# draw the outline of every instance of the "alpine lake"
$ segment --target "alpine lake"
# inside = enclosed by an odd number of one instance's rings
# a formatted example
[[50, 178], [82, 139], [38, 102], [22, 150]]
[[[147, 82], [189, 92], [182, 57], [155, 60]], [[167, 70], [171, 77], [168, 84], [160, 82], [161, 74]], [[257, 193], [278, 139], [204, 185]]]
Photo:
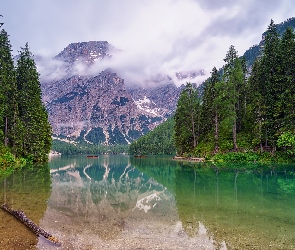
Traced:
[[159, 249], [295, 249], [295, 174], [292, 166], [281, 167], [273, 166], [248, 170], [218, 170], [212, 167], [203, 167], [201, 163], [180, 162], [172, 160], [172, 156], [149, 156], [144, 159], [126, 155], [101, 155], [89, 159], [86, 155], [74, 156], [62, 156], [52, 156], [49, 162], [42, 168], [36, 166], [15, 171], [8, 177], [0, 177], [0, 204], [6, 203], [14, 209], [23, 211], [26, 216], [55, 237], [61, 242], [61, 246], [57, 246], [41, 236], [38, 237], [23, 224], [4, 210], [0, 209], [0, 249], [86, 249], [126, 249], [130, 250]]

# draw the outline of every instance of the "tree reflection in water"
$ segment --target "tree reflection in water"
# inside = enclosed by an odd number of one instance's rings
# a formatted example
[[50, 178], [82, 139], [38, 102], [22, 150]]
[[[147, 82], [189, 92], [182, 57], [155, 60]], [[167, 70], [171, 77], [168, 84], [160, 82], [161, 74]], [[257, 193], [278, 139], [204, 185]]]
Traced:
[[274, 249], [291, 249], [295, 242], [292, 232], [294, 228], [295, 216], [292, 211], [295, 204], [295, 184], [294, 175], [291, 170], [286, 177], [286, 170], [282, 171], [282, 175], [270, 175], [270, 168], [253, 170], [254, 171], [220, 171], [213, 168], [204, 168], [200, 165], [194, 167], [188, 164], [182, 163], [180, 168], [175, 171], [176, 188], [175, 197], [179, 215], [186, 231], [193, 235], [200, 229], [200, 222], [207, 228], [208, 232], [215, 241], [215, 245], [217, 249], [226, 246], [231, 249], [260, 249], [270, 245]]
[[[176, 163], [170, 160], [163, 160], [150, 157], [142, 165], [138, 164], [142, 160], [127, 156], [113, 156], [105, 155], [95, 159], [88, 159], [82, 156], [74, 159], [72, 157], [57, 159], [51, 162], [52, 186], [52, 194], [48, 202], [48, 206], [45, 216], [42, 221], [43, 225], [57, 232], [61, 239], [68, 248], [86, 248], [100, 249], [104, 248], [113, 249], [132, 249], [136, 247], [147, 249], [153, 249], [161, 247], [165, 249], [199, 249], [200, 245], [213, 249], [212, 241], [202, 233], [191, 239], [185, 231], [177, 213], [174, 196], [175, 174], [174, 166], [168, 166], [165, 162]], [[47, 247], [44, 242], [39, 242], [38, 248]]]
[[[1, 204], [7, 203], [11, 207], [15, 209], [24, 211], [28, 218], [38, 224], [43, 217], [47, 207], [47, 200], [49, 199], [51, 192], [51, 179], [48, 165], [42, 166], [29, 166], [22, 169], [16, 170], [8, 177], [0, 179], [0, 192], [3, 192], [3, 198], [0, 199]], [[0, 243], [1, 249], [32, 249], [38, 244], [38, 237], [28, 229], [28, 228], [6, 212], [0, 209], [0, 223], [1, 227], [0, 234]]]
[[[48, 168], [46, 173], [33, 175], [29, 171], [14, 175], [0, 182], [4, 200], [17, 209], [22, 209], [38, 224], [61, 240], [65, 249], [132, 249], [136, 248], [153, 249], [158, 248], [171, 249], [262, 249], [266, 246], [275, 249], [291, 249], [295, 244], [293, 235], [295, 220], [293, 209], [295, 205], [295, 189], [294, 174], [292, 170], [269, 167], [262, 167], [249, 171], [227, 171], [196, 164], [179, 163], [171, 160], [171, 157], [149, 156], [144, 159], [122, 156], [102, 156], [90, 160], [84, 156], [54, 158], [50, 163], [50, 175]], [[37, 249], [56, 249], [39, 239]], [[7, 224], [6, 217], [1, 213], [1, 225]], [[15, 224], [11, 229], [18, 230], [20, 226]], [[37, 243], [33, 234], [32, 244]], [[9, 225], [15, 222], [11, 220]]]

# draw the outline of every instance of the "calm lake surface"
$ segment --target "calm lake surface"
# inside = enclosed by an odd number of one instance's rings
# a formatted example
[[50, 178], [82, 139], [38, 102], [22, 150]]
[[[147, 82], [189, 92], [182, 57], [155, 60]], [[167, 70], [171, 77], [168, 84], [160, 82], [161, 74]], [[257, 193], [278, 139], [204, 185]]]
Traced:
[[103, 155], [96, 158], [88, 158], [84, 156], [56, 156], [51, 158], [46, 168], [34, 168], [17, 171], [7, 178], [0, 178], [0, 203], [5, 203], [17, 210], [23, 210], [28, 217], [41, 227], [52, 234], [61, 241], [62, 245], [58, 247], [41, 237], [37, 237], [23, 225], [5, 211], [0, 210], [0, 249], [143, 249], [295, 249], [295, 177], [291, 166], [285, 171], [268, 170], [244, 171], [216, 171], [210, 168], [205, 169], [198, 165], [178, 162], [171, 160], [171, 156], [149, 156], [145, 158], [137, 158], [121, 155]]

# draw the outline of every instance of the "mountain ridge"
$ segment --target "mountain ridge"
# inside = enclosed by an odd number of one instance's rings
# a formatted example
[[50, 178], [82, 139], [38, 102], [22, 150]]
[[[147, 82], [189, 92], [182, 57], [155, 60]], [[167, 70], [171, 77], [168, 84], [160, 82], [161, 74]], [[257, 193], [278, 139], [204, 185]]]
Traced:
[[106, 58], [112, 58], [111, 51], [118, 52], [115, 48], [106, 41], [90, 41], [70, 44], [59, 53], [54, 59], [59, 61], [61, 66], [58, 70], [65, 72], [64, 76], [60, 80], [42, 81], [41, 85], [42, 89], [42, 97], [48, 111], [49, 121], [52, 126], [53, 132], [55, 138], [67, 138], [72, 141], [76, 141], [93, 144], [102, 144], [106, 145], [123, 144], [128, 144], [154, 128], [168, 118], [175, 110], [176, 104], [181, 88], [176, 86], [169, 77], [162, 78], [165, 80], [157, 82], [160, 78], [155, 78], [155, 84], [152, 88], [134, 87], [126, 87], [124, 79], [120, 78], [112, 69], [106, 69], [97, 74], [92, 75], [86, 75], [80, 74], [75, 71], [76, 64], [82, 64], [86, 69]]
[[[155, 76], [153, 79], [154, 87], [126, 86], [125, 80], [121, 78], [111, 69], [105, 69], [96, 74], [88, 75], [79, 74], [93, 65], [114, 57], [117, 52], [124, 53], [105, 41], [92, 41], [86, 42], [71, 43], [53, 58], [60, 63], [58, 70], [63, 73], [61, 79], [50, 80], [41, 82], [43, 100], [48, 111], [55, 138], [68, 138], [69, 140], [95, 144], [113, 145], [118, 144], [128, 144], [150, 131], [171, 116], [175, 110], [179, 95], [183, 86], [177, 87], [170, 76]], [[254, 45], [245, 52], [244, 56], [250, 69], [254, 61], [261, 52], [263, 44], [263, 33], [262, 38], [258, 45]], [[206, 74], [203, 70], [175, 72], [176, 78], [180, 80], [187, 79], [191, 82], [197, 76]], [[277, 26], [281, 33], [285, 30], [287, 26], [295, 27], [295, 18], [291, 18]]]

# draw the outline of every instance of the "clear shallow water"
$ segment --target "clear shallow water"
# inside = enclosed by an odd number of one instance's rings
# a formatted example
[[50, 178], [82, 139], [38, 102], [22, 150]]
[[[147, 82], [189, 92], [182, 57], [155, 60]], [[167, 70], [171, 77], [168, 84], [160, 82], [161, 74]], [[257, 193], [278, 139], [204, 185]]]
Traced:
[[143, 159], [126, 156], [110, 156], [95, 158], [86, 158], [86, 156], [57, 156], [51, 159], [48, 168], [41, 170], [37, 168], [22, 170], [5, 179], [0, 179], [0, 203], [6, 202], [14, 208], [23, 210], [28, 217], [62, 241], [62, 247], [57, 247], [42, 238], [38, 238], [12, 217], [3, 211], [0, 211], [0, 249], [271, 249], [295, 249], [295, 181], [293, 171], [285, 171], [224, 172], [217, 172], [211, 169], [193, 168], [187, 164], [172, 161], [170, 157], [148, 157]]

